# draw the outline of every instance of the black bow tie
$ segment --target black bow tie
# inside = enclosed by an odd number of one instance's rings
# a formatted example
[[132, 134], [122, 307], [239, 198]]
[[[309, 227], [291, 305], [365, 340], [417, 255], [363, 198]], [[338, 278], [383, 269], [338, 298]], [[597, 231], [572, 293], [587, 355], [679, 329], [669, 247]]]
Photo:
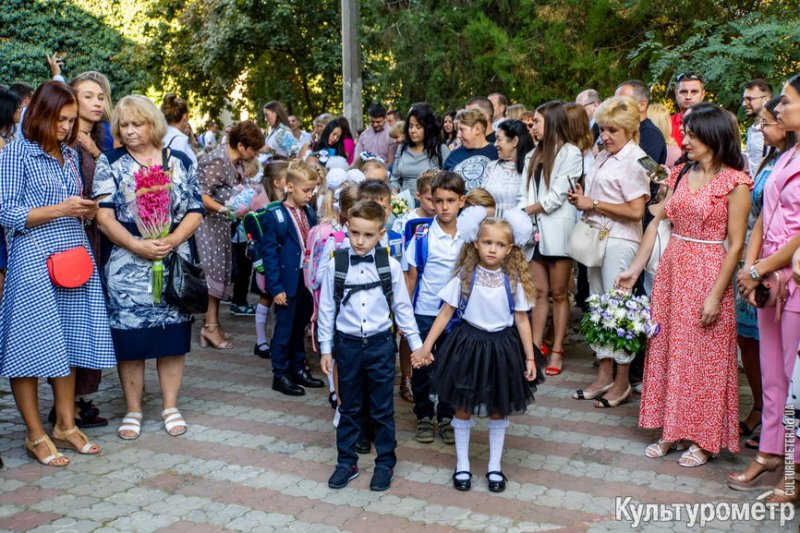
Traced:
[[356, 265], [360, 263], [374, 263], [374, 255], [357, 256], [359, 255], [350, 255], [350, 265]]

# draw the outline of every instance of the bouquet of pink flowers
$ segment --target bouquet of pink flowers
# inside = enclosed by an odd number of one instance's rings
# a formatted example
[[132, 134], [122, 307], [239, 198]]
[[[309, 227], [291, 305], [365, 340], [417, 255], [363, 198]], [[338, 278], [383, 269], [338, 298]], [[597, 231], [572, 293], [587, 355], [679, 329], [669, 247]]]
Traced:
[[[160, 239], [169, 235], [172, 221], [171, 210], [171, 194], [172, 182], [169, 174], [165, 172], [160, 164], [148, 167], [142, 167], [134, 174], [135, 184], [134, 188], [135, 198], [135, 206], [131, 211], [140, 234], [145, 239]], [[151, 283], [154, 304], [161, 303], [163, 280], [164, 265], [161, 260], [157, 260], [152, 263], [151, 274]]]

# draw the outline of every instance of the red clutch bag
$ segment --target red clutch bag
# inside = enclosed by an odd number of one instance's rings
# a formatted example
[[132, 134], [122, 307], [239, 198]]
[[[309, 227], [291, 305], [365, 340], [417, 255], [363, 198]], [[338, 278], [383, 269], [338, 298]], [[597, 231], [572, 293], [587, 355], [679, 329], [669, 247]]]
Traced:
[[93, 272], [93, 263], [90, 255], [84, 246], [80, 246], [48, 256], [46, 261], [48, 272], [52, 282], [56, 287], [65, 288], [77, 288], [85, 284], [90, 278]]

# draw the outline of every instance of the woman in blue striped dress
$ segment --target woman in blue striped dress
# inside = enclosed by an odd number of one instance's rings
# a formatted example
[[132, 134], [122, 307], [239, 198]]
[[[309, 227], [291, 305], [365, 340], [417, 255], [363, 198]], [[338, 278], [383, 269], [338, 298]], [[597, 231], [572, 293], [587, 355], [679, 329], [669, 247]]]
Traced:
[[[82, 221], [92, 219], [98, 210], [96, 202], [80, 197], [83, 185], [78, 170], [78, 154], [68, 146], [78, 135], [77, 102], [73, 89], [59, 82], [48, 82], [39, 87], [32, 97], [23, 125], [24, 139], [13, 142], [0, 155], [0, 223], [8, 235], [9, 251], [7, 275], [0, 314], [0, 375], [11, 378], [11, 387], [28, 432], [25, 444], [26, 451], [44, 465], [65, 466], [70, 460], [56, 451], [55, 445], [85, 454], [96, 454], [101, 451], [75, 425], [74, 383], [76, 367], [103, 369], [116, 364], [101, 284], [95, 266], [89, 280], [82, 286], [70, 289], [55, 287], [48, 274], [47, 257], [82, 245], [91, 253]], [[57, 419], [52, 440], [45, 434], [39, 413], [38, 382], [41, 377], [51, 378], [54, 390]]]

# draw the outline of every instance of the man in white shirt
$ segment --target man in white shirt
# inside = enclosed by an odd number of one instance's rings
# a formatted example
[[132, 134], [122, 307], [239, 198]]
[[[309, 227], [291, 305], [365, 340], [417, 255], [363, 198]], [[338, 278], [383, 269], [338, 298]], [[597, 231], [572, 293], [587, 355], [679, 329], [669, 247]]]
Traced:
[[757, 122], [759, 113], [763, 107], [771, 98], [773, 94], [772, 86], [765, 79], [754, 79], [746, 84], [744, 90], [742, 100], [742, 107], [747, 117], [753, 120], [753, 124], [746, 130], [746, 156], [748, 160], [750, 175], [754, 178], [764, 154], [764, 141], [763, 134], [755, 128], [755, 123]]
[[[321, 289], [318, 319], [318, 335], [323, 373], [330, 374], [333, 368], [332, 354], [335, 353], [339, 384], [340, 420], [336, 430], [338, 458], [336, 467], [328, 482], [330, 488], [343, 488], [358, 475], [356, 443], [361, 431], [361, 414], [366, 386], [376, 451], [375, 468], [370, 485], [370, 490], [381, 491], [389, 489], [396, 460], [396, 444], [393, 397], [394, 393], [396, 346], [392, 323], [392, 318], [403, 332], [413, 350], [422, 346], [401, 265], [376, 246], [385, 232], [385, 210], [375, 201], [360, 201], [350, 211], [348, 223], [350, 247], [336, 251], [325, 273]], [[387, 269], [390, 275], [391, 293], [385, 290]], [[341, 264], [343, 260], [346, 270], [342, 281]]]

